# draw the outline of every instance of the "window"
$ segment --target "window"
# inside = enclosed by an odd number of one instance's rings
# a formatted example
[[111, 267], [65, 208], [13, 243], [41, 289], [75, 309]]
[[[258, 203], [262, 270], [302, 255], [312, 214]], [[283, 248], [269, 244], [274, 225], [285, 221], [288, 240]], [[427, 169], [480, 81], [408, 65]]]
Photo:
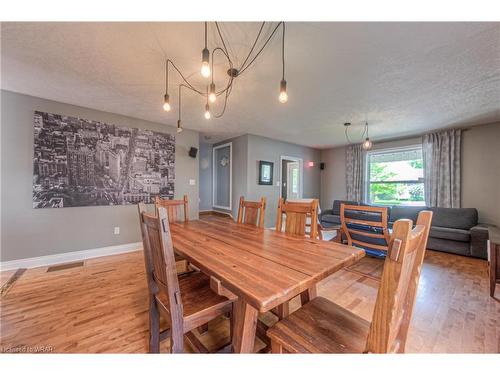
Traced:
[[421, 206], [425, 205], [423, 176], [424, 178], [423, 167], [422, 150], [421, 146], [414, 146], [388, 150], [380, 150], [368, 152], [366, 157], [367, 175], [366, 194], [367, 200], [370, 204], [381, 205], [402, 205]]

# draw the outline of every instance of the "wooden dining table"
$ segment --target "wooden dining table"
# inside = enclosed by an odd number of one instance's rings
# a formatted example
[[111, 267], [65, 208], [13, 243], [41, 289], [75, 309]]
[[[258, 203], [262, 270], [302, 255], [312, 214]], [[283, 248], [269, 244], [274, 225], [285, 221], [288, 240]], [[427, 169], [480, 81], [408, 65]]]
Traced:
[[258, 314], [266, 312], [299, 295], [304, 303], [316, 295], [316, 284], [333, 273], [354, 263], [365, 255], [362, 249], [333, 242], [318, 240], [280, 233], [270, 229], [262, 229], [246, 224], [238, 224], [226, 219], [210, 217], [210, 220], [198, 220], [171, 224], [171, 231], [174, 248], [183, 257], [206, 274], [219, 280], [222, 285], [237, 296], [238, 300], [235, 304], [232, 349], [235, 353], [253, 353], [258, 318]]

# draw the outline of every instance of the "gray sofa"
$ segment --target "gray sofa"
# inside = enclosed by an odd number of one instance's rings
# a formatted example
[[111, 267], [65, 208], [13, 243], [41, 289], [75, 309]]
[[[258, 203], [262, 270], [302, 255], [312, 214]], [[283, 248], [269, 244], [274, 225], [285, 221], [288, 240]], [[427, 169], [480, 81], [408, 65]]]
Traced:
[[[487, 251], [488, 229], [489, 225], [483, 224], [478, 224], [478, 211], [474, 208], [452, 208], [401, 206], [388, 207], [389, 223], [390, 228], [397, 219], [407, 218], [416, 221], [419, 212], [425, 209], [433, 211], [433, 218], [427, 248], [430, 249], [485, 259], [487, 259]], [[324, 210], [321, 215], [320, 219], [322, 226], [326, 228], [340, 224], [340, 203], [355, 205], [368, 205], [362, 202], [334, 200], [332, 209]]]

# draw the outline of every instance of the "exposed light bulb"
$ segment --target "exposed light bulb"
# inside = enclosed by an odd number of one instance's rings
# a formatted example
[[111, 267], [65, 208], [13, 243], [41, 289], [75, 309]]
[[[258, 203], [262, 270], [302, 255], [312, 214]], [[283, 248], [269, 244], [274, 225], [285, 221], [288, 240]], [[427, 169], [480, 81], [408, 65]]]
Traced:
[[210, 75], [209, 54], [210, 56], [209, 50], [206, 48], [205, 47], [202, 51], [202, 60], [201, 75], [206, 78], [208, 78]]
[[167, 112], [171, 110], [171, 107], [169, 101], [169, 95], [167, 94], [165, 94], [164, 99], [163, 109]]
[[201, 73], [203, 77], [208, 78], [210, 75], [210, 70], [209, 63], [207, 62], [203, 62], [202, 64]]
[[286, 89], [286, 82], [283, 78], [280, 83], [280, 88], [279, 101], [282, 103], [286, 103], [288, 99], [288, 97]]
[[366, 138], [362, 145], [362, 146], [364, 150], [368, 150], [372, 148], [373, 143], [372, 142], [369, 138]]
[[208, 98], [211, 103], [214, 103], [216, 101], [215, 84], [211, 82], [209, 92], [209, 96]]
[[177, 123], [177, 133], [181, 133], [183, 129], [182, 130], [181, 124], [181, 120], [179, 119]]
[[206, 103], [204, 116], [206, 120], [207, 118], [207, 120], [211, 118], [211, 114], [209, 109], [209, 105], [207, 104]]

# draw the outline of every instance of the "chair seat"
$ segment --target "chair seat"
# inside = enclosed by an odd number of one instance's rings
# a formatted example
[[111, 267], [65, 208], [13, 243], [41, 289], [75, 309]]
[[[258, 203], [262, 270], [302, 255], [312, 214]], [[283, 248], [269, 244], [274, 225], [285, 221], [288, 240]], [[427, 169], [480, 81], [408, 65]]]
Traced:
[[267, 335], [274, 341], [283, 346], [286, 351], [293, 353], [362, 353], [365, 349], [370, 326], [369, 322], [327, 299], [322, 297], [317, 297], [286, 318], [280, 321], [267, 331]]
[[[185, 320], [184, 327], [186, 333], [197, 327], [225, 313], [230, 312], [234, 301], [213, 292], [210, 286], [210, 278], [201, 272], [193, 272], [179, 276], [179, 285], [183, 308], [183, 313]], [[156, 299], [161, 309], [168, 311], [168, 296], [162, 292], [160, 292], [156, 295]]]

